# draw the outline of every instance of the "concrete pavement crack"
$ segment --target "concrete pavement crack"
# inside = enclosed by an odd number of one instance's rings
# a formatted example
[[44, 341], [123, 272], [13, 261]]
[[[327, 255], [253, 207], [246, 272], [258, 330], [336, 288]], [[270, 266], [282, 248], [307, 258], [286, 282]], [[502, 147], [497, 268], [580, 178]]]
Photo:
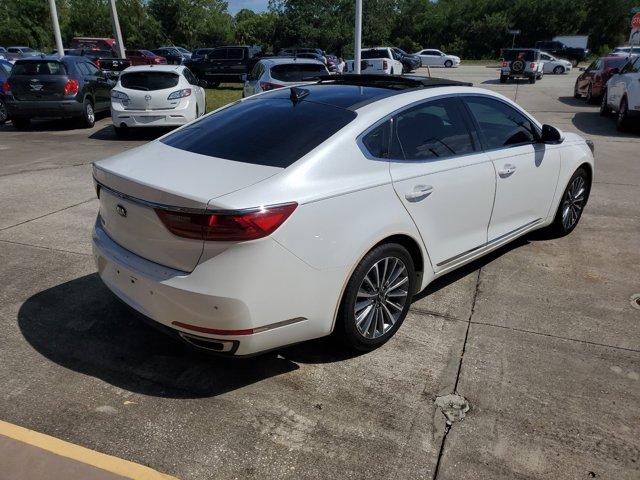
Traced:
[[25, 246], [34, 248], [47, 250], [78, 255], [91, 257], [93, 255], [86, 253], [73, 251], [62, 249], [37, 245], [30, 244], [26, 243], [7, 240], [0, 239], [0, 243], [9, 243], [9, 244]]
[[40, 219], [69, 209], [89, 202], [97, 198], [93, 197], [88, 199], [66, 207], [30, 219], [20, 222], [16, 224], [1, 228], [0, 227], [0, 232], [28, 223], [32, 221]]
[[[472, 318], [474, 313], [479, 290], [482, 268], [480, 268], [477, 275], [475, 288], [471, 306], [471, 310], [467, 322], [464, 340], [456, 374], [456, 378], [453, 390], [453, 394], [457, 394], [457, 390], [463, 361], [466, 350], [470, 327], [472, 323]], [[452, 427], [452, 423], [448, 422], [446, 423], [438, 455], [436, 465], [434, 471], [433, 480], [437, 480], [448, 434]]]

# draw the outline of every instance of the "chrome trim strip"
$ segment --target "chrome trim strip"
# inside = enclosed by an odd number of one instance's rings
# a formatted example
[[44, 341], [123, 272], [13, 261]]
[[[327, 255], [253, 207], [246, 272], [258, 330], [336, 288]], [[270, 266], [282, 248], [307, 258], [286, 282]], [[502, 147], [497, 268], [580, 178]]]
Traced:
[[259, 333], [277, 328], [297, 323], [308, 320], [306, 317], [296, 317], [294, 318], [278, 322], [264, 326], [255, 328], [254, 330], [254, 334]]
[[532, 221], [500, 236], [495, 238], [490, 241], [447, 259], [435, 265], [438, 267], [444, 266], [470, 254], [487, 247], [493, 246], [508, 237], [516, 235], [521, 232], [532, 226], [541, 222], [543, 218], [539, 218]]
[[236, 215], [256, 212], [268, 207], [276, 205], [270, 205], [263, 207], [254, 207], [243, 209], [228, 210], [224, 209], [215, 209], [182, 207], [170, 205], [149, 201], [119, 192], [107, 186], [100, 182], [94, 177], [94, 181], [99, 189], [104, 189], [113, 195], [133, 203], [139, 204], [151, 208], [183, 213], [207, 214], [228, 215]]

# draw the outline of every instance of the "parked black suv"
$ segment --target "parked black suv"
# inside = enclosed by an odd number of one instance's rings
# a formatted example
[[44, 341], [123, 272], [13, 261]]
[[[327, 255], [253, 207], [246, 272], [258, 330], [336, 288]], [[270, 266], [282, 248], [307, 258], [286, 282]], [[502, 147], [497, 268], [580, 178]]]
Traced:
[[570, 61], [574, 67], [580, 62], [586, 59], [589, 53], [589, 49], [573, 47], [567, 47], [564, 43], [557, 41], [539, 41], [535, 43], [535, 48], [546, 52], [558, 57], [564, 58]]
[[56, 117], [79, 118], [85, 127], [92, 127], [95, 122], [95, 113], [110, 109], [110, 90], [116, 83], [96, 67], [86, 56], [43, 56], [17, 60], [9, 77], [2, 87], [9, 115], [15, 128], [20, 129], [28, 129], [32, 118]]
[[393, 52], [397, 57], [396, 59], [400, 61], [403, 65], [403, 73], [409, 73], [414, 71], [422, 66], [422, 61], [420, 56], [414, 54], [410, 54], [401, 49], [397, 47], [392, 47]]
[[185, 64], [199, 79], [207, 82], [207, 86], [212, 87], [217, 87], [221, 82], [234, 83], [242, 83], [244, 75], [249, 73], [255, 64], [260, 58], [261, 48], [253, 46], [225, 46], [215, 48], [206, 54], [204, 58], [188, 61]]

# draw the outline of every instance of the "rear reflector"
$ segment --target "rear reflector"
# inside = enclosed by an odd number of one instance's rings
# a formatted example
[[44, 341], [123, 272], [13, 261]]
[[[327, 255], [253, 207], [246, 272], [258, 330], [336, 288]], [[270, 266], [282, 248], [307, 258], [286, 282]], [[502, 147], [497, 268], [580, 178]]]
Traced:
[[270, 235], [290, 216], [297, 207], [297, 203], [289, 203], [280, 205], [270, 206], [246, 213], [186, 213], [161, 209], [155, 209], [156, 213], [167, 229], [175, 235], [180, 237], [210, 241], [242, 241], [258, 239]]
[[6, 94], [10, 94], [11, 92], [11, 85], [8, 81], [4, 81], [2, 87], [2, 91]]
[[254, 333], [254, 329], [228, 330], [216, 329], [192, 325], [177, 321], [173, 321], [172, 324], [185, 329], [202, 333], [225, 336], [237, 336], [250, 335]]

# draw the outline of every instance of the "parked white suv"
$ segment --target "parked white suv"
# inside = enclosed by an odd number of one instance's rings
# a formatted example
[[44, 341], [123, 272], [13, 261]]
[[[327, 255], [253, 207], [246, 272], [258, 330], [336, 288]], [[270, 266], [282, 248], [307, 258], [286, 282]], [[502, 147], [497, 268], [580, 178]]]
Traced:
[[435, 49], [424, 49], [415, 53], [422, 59], [422, 66], [443, 66], [448, 68], [457, 67], [460, 63], [460, 58], [456, 56], [446, 54], [439, 50]]
[[118, 135], [125, 134], [128, 128], [178, 126], [188, 123], [202, 115], [206, 112], [206, 98], [204, 89], [198, 80], [186, 66], [157, 65], [129, 67], [122, 72], [116, 85], [111, 92], [111, 112], [113, 124]]
[[[362, 49], [361, 54], [361, 73], [365, 74], [384, 74], [399, 75], [403, 73], [404, 69], [402, 62], [398, 59], [398, 55], [389, 47], [376, 47], [372, 48]], [[355, 71], [354, 66], [354, 60], [347, 60], [343, 73], [352, 73]]]
[[640, 56], [631, 57], [621, 71], [611, 76], [606, 85], [606, 88], [602, 97], [600, 113], [604, 116], [608, 115], [613, 111], [617, 111], [617, 126], [619, 130], [625, 130], [629, 125], [630, 121], [630, 117], [636, 117], [640, 116]]
[[302, 83], [316, 81], [322, 76], [327, 76], [330, 74], [325, 64], [319, 61], [305, 58], [299, 58], [286, 57], [282, 58], [266, 58], [257, 62], [250, 74], [244, 77], [244, 84], [242, 96], [246, 97], [266, 91]]

